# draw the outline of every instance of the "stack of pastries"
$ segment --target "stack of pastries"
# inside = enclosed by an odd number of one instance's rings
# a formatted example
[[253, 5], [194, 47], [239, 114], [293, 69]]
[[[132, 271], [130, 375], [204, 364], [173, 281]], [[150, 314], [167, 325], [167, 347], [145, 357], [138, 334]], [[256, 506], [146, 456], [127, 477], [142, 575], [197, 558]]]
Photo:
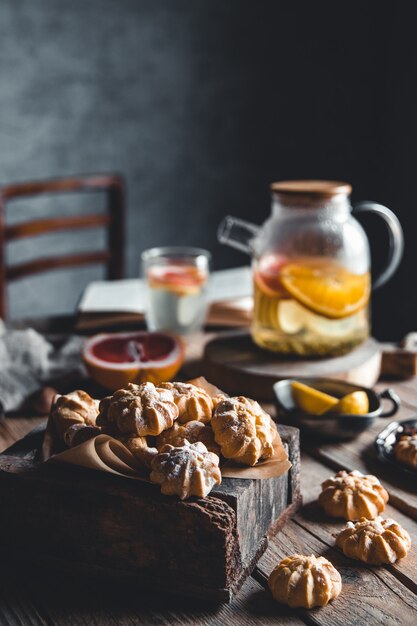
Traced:
[[143, 469], [149, 472], [150, 480], [160, 485], [162, 494], [177, 495], [182, 499], [192, 496], [206, 497], [214, 486], [221, 482], [220, 463], [222, 459], [231, 459], [237, 463], [252, 466], [260, 461], [274, 456], [273, 442], [277, 435], [276, 427], [270, 416], [255, 401], [242, 396], [228, 397], [222, 394], [212, 397], [203, 389], [190, 383], [174, 382], [161, 383], [157, 386], [149, 382], [140, 384], [129, 383], [126, 388], [118, 390], [98, 403], [84, 392], [79, 390], [57, 398], [51, 410], [51, 420], [54, 426], [56, 435], [70, 447], [75, 446], [101, 433], [109, 435], [121, 441], [130, 451]]

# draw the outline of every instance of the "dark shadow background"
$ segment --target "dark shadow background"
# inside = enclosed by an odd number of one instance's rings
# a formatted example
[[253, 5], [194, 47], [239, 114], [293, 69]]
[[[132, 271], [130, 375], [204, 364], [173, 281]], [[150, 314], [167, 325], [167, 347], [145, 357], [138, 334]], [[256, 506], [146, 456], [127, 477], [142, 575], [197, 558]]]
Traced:
[[[273, 180], [308, 177], [348, 180], [354, 187], [353, 199], [373, 199], [395, 210], [405, 229], [406, 249], [401, 268], [391, 282], [376, 293], [373, 300], [374, 334], [381, 339], [397, 339], [417, 326], [417, 306], [415, 272], [417, 254], [415, 188], [417, 87], [416, 72], [417, 48], [412, 4], [367, 1], [346, 3], [299, 1], [189, 0], [2, 0], [0, 7], [0, 183], [93, 171], [121, 171], [128, 183], [127, 274], [135, 277], [142, 248], [170, 243], [203, 245], [214, 252], [216, 269], [244, 263], [246, 257], [216, 244], [216, 226], [226, 212], [261, 223], [269, 213], [269, 183]], [[83, 286], [101, 273], [84, 269], [74, 273], [63, 271], [18, 283], [11, 288], [12, 314], [17, 317], [36, 312], [55, 312], [72, 309]], [[385, 254], [388, 240], [382, 227], [370, 219], [367, 224], [377, 268]], [[40, 242], [34, 241], [12, 258], [39, 253]], [[66, 205], [54, 200], [35, 210], [67, 211]], [[16, 206], [10, 219], [24, 219], [32, 209]], [[76, 237], [76, 247], [91, 247], [91, 235]], [[66, 238], [50, 249], [75, 245]]]

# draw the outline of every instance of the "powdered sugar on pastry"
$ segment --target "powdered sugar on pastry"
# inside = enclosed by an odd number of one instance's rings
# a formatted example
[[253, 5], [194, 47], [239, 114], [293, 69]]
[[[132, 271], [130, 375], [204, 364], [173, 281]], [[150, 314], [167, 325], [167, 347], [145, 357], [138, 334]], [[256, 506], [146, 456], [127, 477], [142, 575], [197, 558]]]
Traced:
[[378, 517], [374, 520], [368, 520], [362, 517], [357, 523], [348, 522], [345, 528], [340, 532], [336, 538], [336, 543], [342, 550], [345, 555], [351, 558], [363, 561], [366, 563], [376, 565], [393, 563], [407, 555], [411, 545], [411, 540], [409, 535], [398, 523], [391, 519], [384, 519]]
[[111, 396], [103, 399], [100, 403], [100, 412], [97, 423], [110, 433], [117, 432], [127, 435], [145, 436], [150, 435], [158, 435], [164, 430], [171, 427], [178, 416], [178, 408], [174, 401], [173, 394], [167, 389], [156, 387], [151, 381], [140, 385], [129, 383], [126, 389], [120, 389]]
[[219, 467], [219, 457], [208, 451], [205, 445], [200, 442], [191, 444], [186, 440], [183, 446], [175, 447], [168, 444], [162, 447], [157, 456], [152, 460], [150, 480], [161, 485], [161, 493], [168, 495], [176, 495], [182, 499], [193, 496], [206, 497], [214, 486], [221, 483], [221, 475]]
[[220, 445], [223, 456], [241, 463], [252, 466], [256, 464], [258, 460], [272, 457], [274, 453], [273, 444], [275, 433], [275, 427], [269, 415], [265, 413], [257, 402], [242, 396], [222, 399], [217, 405], [213, 415], [211, 424], [214, 432], [216, 442]]

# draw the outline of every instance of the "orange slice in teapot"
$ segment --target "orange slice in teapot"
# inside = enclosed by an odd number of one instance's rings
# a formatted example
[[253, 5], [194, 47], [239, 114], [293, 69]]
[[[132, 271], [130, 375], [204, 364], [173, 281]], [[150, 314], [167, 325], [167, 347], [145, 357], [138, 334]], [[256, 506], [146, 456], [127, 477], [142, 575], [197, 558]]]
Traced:
[[315, 313], [333, 319], [339, 319], [347, 317], [357, 312], [367, 304], [370, 293], [370, 280], [369, 273], [361, 274], [354, 274], [334, 263], [321, 259], [304, 259], [286, 264], [281, 271], [281, 282], [293, 298]]

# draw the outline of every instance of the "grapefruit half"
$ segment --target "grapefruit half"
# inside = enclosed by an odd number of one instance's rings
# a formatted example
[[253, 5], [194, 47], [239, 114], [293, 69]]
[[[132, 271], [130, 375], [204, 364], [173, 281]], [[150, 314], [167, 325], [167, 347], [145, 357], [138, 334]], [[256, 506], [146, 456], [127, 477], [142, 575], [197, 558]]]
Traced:
[[82, 352], [83, 359], [89, 373], [94, 380], [111, 391], [125, 387], [130, 382], [134, 383], [151, 382], [155, 384], [172, 379], [180, 368], [184, 360], [184, 348], [181, 340], [173, 335], [167, 333], [143, 331], [139, 332], [100, 334], [93, 336], [85, 342]]

